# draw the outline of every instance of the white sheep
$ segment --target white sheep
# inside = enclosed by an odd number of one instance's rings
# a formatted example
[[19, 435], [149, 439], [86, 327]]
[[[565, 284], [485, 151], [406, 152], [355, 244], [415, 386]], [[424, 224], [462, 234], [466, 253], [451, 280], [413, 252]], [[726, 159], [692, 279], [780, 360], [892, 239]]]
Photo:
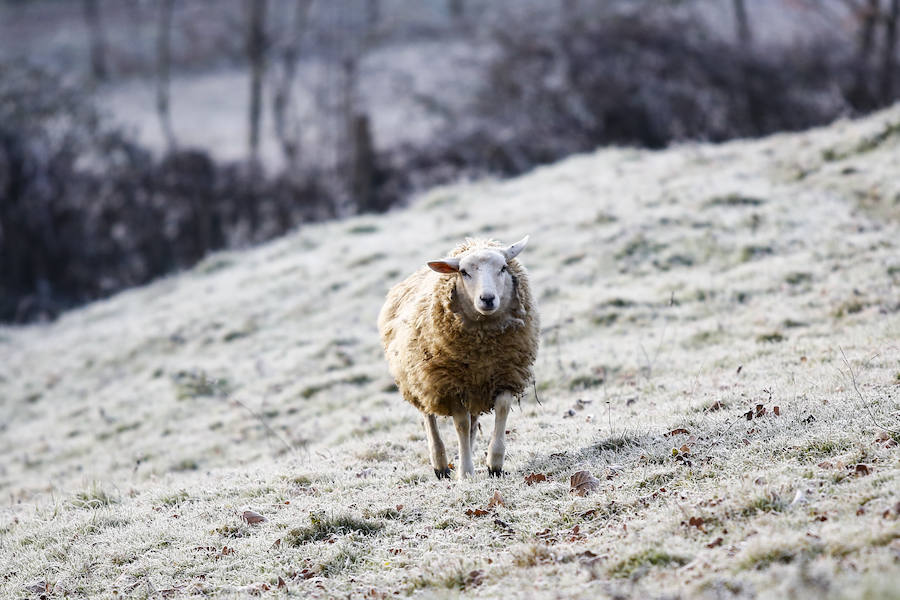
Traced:
[[390, 290], [377, 322], [389, 367], [404, 398], [422, 412], [434, 471], [438, 479], [450, 477], [449, 462], [437, 428], [436, 416], [452, 416], [459, 440], [459, 480], [474, 474], [472, 451], [478, 415], [495, 410], [494, 428], [487, 459], [489, 476], [501, 476], [504, 457], [506, 420], [513, 398], [522, 395], [533, 379], [532, 370], [539, 344], [539, 318], [531, 296], [527, 273], [515, 258], [529, 241], [527, 237], [505, 248], [495, 241], [470, 239], [455, 248], [447, 258], [430, 262]]

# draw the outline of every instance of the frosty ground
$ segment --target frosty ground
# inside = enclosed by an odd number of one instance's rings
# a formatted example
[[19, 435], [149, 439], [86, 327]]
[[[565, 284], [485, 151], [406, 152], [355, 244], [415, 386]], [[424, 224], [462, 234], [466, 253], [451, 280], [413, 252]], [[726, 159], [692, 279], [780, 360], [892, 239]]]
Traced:
[[[194, 269], [71, 312], [54, 324], [0, 329], [0, 597], [349, 596], [740, 598], [765, 597], [900, 598], [900, 237], [900, 106], [871, 117], [810, 132], [718, 145], [683, 145], [660, 153], [619, 148], [578, 156], [510, 181], [476, 182], [432, 190], [403, 211], [311, 226], [255, 249], [212, 255]], [[482, 456], [491, 418], [483, 418], [476, 448], [477, 476], [461, 484], [434, 480], [418, 413], [398, 396], [381, 354], [374, 321], [389, 285], [472, 234], [513, 241], [528, 233], [532, 241], [523, 255], [543, 315], [535, 389], [510, 416], [505, 479], [488, 479]], [[600, 479], [599, 489], [583, 497], [570, 493], [570, 476], [584, 469]], [[241, 518], [249, 510], [267, 519], [252, 525]], [[444, 423], [445, 439], [455, 446], [449, 423]]]

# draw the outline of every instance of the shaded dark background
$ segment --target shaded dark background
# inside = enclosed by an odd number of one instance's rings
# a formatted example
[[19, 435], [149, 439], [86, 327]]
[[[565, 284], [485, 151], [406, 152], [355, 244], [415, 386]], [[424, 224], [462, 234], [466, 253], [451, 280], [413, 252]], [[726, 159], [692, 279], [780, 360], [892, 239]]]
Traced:
[[514, 175], [565, 156], [611, 144], [658, 148], [683, 140], [717, 141], [809, 127], [892, 104], [899, 95], [897, 45], [899, 0], [0, 0], [0, 322], [49, 320], [67, 308], [196, 263], [209, 251], [260, 242], [309, 222], [389, 209], [426, 187], [463, 178]]

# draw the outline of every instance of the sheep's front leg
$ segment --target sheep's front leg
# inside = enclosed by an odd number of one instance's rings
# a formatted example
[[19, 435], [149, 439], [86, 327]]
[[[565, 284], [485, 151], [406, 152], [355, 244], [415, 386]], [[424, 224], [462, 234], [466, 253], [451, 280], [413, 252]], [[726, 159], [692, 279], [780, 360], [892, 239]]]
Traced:
[[510, 393], [502, 393], [496, 399], [494, 408], [495, 414], [493, 435], [490, 444], [488, 454], [488, 471], [490, 476], [501, 476], [503, 472], [502, 469], [505, 451], [505, 434], [507, 418], [513, 397]]
[[423, 415], [423, 419], [429, 446], [431, 461], [435, 474], [438, 479], [450, 479], [450, 473], [445, 448], [438, 431], [436, 417], [433, 415]]
[[471, 421], [469, 413], [465, 410], [453, 415], [453, 417], [459, 443], [459, 480], [461, 481], [467, 476], [474, 475], [474, 466], [472, 456]]

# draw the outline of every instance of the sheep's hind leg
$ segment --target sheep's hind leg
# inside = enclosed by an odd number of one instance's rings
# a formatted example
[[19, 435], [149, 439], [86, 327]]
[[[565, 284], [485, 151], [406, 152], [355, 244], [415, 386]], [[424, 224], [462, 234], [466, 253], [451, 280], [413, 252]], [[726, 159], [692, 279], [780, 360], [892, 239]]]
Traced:
[[494, 424], [494, 431], [490, 444], [488, 454], [488, 471], [489, 475], [498, 477], [503, 474], [502, 468], [504, 459], [505, 449], [505, 438], [506, 422], [509, 410], [512, 403], [513, 396], [508, 393], [502, 393], [496, 398], [494, 409], [495, 413]]
[[429, 446], [431, 462], [435, 474], [438, 479], [450, 479], [450, 473], [445, 448], [438, 431], [436, 417], [433, 415], [423, 415], [423, 419]]
[[459, 480], [461, 481], [468, 476], [474, 475], [474, 466], [472, 457], [471, 440], [471, 418], [468, 412], [464, 410], [459, 413], [453, 415], [455, 427], [457, 432], [459, 444]]

